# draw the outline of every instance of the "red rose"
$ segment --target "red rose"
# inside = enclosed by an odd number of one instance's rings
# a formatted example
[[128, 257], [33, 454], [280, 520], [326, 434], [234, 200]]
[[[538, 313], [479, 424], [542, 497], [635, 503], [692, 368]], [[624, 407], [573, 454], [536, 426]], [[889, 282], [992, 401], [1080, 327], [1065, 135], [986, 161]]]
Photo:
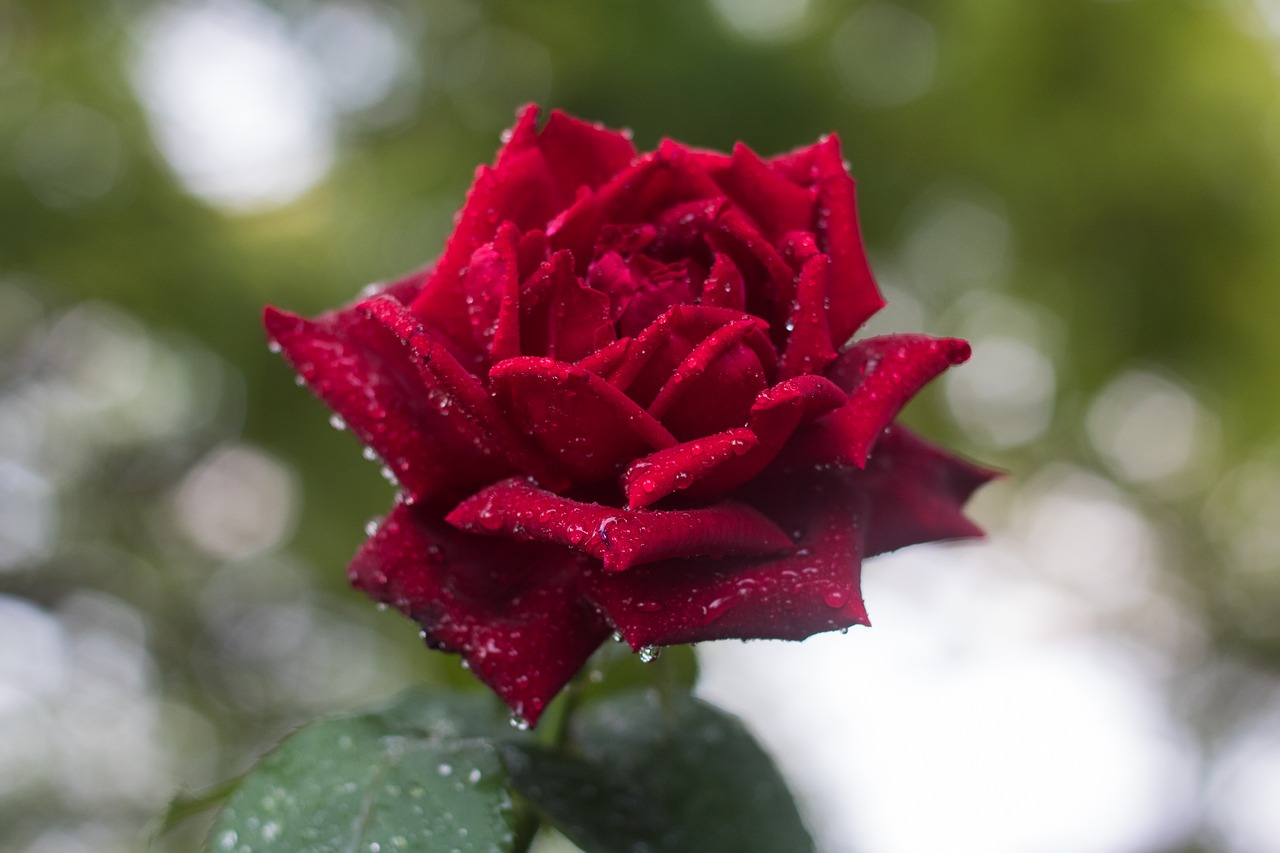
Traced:
[[905, 334], [845, 342], [883, 303], [869, 271], [855, 218], [854, 189], [835, 137], [769, 160], [739, 144], [729, 156], [668, 142], [638, 157], [628, 137], [554, 112], [539, 132], [536, 108], [522, 112], [493, 168], [481, 167], [439, 261], [352, 306], [309, 320], [269, 307], [264, 318], [271, 338], [310, 386], [386, 464], [402, 486], [397, 505], [354, 558], [348, 573], [354, 585], [419, 622], [431, 646], [462, 654], [475, 674], [531, 723], [613, 630], [634, 648], [726, 638], [798, 638], [867, 622], [858, 584], [862, 558], [915, 543], [979, 535], [959, 507], [991, 475], [892, 425], [898, 411], [928, 380], [970, 354], [966, 342]]

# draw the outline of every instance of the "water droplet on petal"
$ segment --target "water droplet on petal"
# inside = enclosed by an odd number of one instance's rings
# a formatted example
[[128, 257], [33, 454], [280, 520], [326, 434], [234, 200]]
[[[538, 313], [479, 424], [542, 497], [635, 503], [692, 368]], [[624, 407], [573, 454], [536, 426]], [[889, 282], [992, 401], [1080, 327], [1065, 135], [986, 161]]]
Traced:
[[335, 430], [342, 431], [346, 429], [347, 425], [344, 419], [340, 415], [334, 414], [329, 417], [329, 423]]
[[621, 631], [616, 630], [612, 633], [611, 637], [614, 642], [619, 643], [624, 642], [624, 637]]
[[823, 597], [826, 604], [833, 608], [838, 608], [843, 606], [846, 600], [847, 596], [845, 592], [836, 588], [825, 593]]
[[371, 447], [366, 446], [362, 450], [362, 457], [369, 461], [376, 461], [378, 457], [377, 452]]
[[381, 519], [376, 517], [366, 522], [364, 529], [366, 536], [374, 536], [377, 532], [381, 523]]
[[660, 649], [654, 646], [643, 646], [638, 651], [639, 660], [643, 663], [650, 663], [657, 659], [661, 653]]
[[281, 345], [278, 341], [272, 340], [268, 342], [268, 351], [274, 354], [278, 354], [283, 350]]
[[510, 725], [514, 728], [520, 731], [527, 731], [529, 728], [529, 723], [521, 714], [513, 714], [510, 719]]

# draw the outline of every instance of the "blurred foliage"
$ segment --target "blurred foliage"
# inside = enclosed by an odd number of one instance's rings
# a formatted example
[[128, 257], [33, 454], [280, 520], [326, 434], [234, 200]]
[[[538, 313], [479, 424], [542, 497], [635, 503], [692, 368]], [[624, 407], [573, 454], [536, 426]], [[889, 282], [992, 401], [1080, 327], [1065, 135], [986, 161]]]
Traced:
[[[345, 5], [390, 21], [408, 59], [378, 102], [332, 112], [336, 157], [324, 180], [286, 205], [249, 212], [220, 209], [187, 192], [161, 153], [135, 83], [146, 23], [167, 5], [159, 0], [0, 0], [0, 279], [5, 285], [0, 393], [7, 394], [56, 368], [58, 357], [27, 340], [84, 301], [108, 302], [154, 330], [155, 343], [216, 365], [188, 382], [217, 412], [185, 428], [95, 447], [74, 477], [56, 481], [62, 508], [58, 546], [40, 559], [0, 573], [0, 590], [57, 609], [79, 589], [100, 590], [144, 612], [160, 692], [215, 722], [214, 756], [197, 771], [178, 765], [173, 778], [196, 787], [242, 767], [249, 751], [318, 709], [358, 702], [354, 691], [317, 692], [318, 700], [236, 704], [243, 682], [213, 683], [200, 655], [218, 654], [196, 597], [221, 561], [159, 531], [174, 489], [209, 450], [236, 441], [265, 449], [297, 472], [305, 499], [289, 549], [256, 559], [267, 574], [286, 562], [314, 593], [317, 610], [394, 636], [402, 664], [383, 680], [468, 677], [405, 642], [413, 627], [371, 614], [345, 589], [342, 565], [361, 539], [363, 520], [384, 510], [390, 491], [348, 436], [329, 429], [322, 406], [291, 385], [285, 364], [267, 352], [257, 317], [266, 302], [313, 313], [352, 299], [363, 284], [400, 275], [437, 255], [477, 163], [490, 161], [517, 105], [531, 99], [634, 132], [641, 149], [665, 136], [720, 149], [740, 140], [771, 154], [838, 131], [859, 184], [862, 222], [881, 279], [917, 300], [926, 332], [967, 335], [976, 294], [1034, 320], [1029, 334], [1053, 365], [1052, 419], [1025, 440], [994, 442], [958, 427], [937, 391], [909, 414], [930, 432], [1019, 475], [1058, 459], [1107, 473], [1109, 467], [1085, 425], [1098, 392], [1127, 369], [1169, 378], [1210, 414], [1217, 446], [1198, 448], [1206, 472], [1175, 489], [1137, 480], [1126, 486], [1160, 529], [1163, 562], [1216, 641], [1215, 654], [1280, 670], [1280, 546], [1246, 525], [1250, 512], [1276, 504], [1277, 394], [1280, 239], [1280, 38], [1245, 0], [903, 0], [899, 4], [813, 0], [778, 33], [735, 26], [723, 10], [760, 11], [760, 3], [599, 0], [262, 0], [287, 33], [299, 33], [322, 8]], [[0, 819], [0, 847], [31, 837], [39, 820], [78, 806], [47, 802], [21, 820]], [[1170, 700], [1197, 707], [1225, 701], [1193, 695]]]

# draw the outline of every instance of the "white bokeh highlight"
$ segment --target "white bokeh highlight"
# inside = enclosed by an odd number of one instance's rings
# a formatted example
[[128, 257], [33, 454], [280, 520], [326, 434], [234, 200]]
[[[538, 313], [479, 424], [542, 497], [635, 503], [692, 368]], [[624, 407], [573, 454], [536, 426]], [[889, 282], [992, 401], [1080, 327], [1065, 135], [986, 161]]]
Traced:
[[[133, 81], [146, 111], [158, 146], [181, 182], [193, 193], [215, 205], [239, 211], [268, 208], [292, 201], [324, 178], [334, 158], [335, 128], [321, 79], [280, 15], [251, 0], [201, 0], [156, 8], [137, 28], [138, 50], [132, 70]], [[348, 90], [348, 97], [369, 96]]]

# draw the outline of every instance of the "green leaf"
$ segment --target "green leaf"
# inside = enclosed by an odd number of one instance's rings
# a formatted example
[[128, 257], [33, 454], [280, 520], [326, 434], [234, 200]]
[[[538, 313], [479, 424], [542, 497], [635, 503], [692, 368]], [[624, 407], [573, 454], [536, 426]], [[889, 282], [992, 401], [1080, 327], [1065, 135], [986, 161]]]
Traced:
[[443, 850], [476, 851], [512, 851], [516, 816], [493, 735], [511, 739], [513, 734], [488, 697], [437, 692], [410, 694], [392, 706], [369, 714], [311, 724], [287, 738], [245, 777], [216, 822], [208, 846], [211, 851], [290, 853], [294, 851], [360, 851], [364, 853]]
[[663, 702], [652, 692], [634, 691], [582, 708], [571, 729], [578, 755], [557, 754], [539, 746], [516, 744], [503, 749], [513, 785], [563, 834], [588, 853], [803, 853], [815, 849], [792, 797], [773, 762], [736, 718], [692, 697], [676, 696]]
[[152, 831], [154, 837], [168, 832], [187, 820], [219, 806], [229, 798], [239, 786], [244, 777], [234, 777], [223, 781], [203, 791], [196, 793], [179, 793], [172, 798], [163, 814], [155, 821]]

